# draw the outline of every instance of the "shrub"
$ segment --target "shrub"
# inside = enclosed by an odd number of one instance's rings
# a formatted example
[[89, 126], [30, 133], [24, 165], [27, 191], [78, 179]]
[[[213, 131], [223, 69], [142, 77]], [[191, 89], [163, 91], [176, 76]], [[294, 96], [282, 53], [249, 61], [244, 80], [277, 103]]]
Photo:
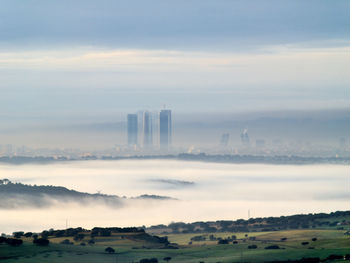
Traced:
[[250, 245], [249, 244], [248, 249], [257, 249], [257, 245]]
[[8, 238], [5, 240], [5, 244], [6, 243], [11, 246], [19, 246], [23, 244], [23, 240], [20, 239]]
[[149, 259], [145, 258], [143, 259], [142, 259], [138, 262], [141, 263], [158, 263], [158, 259], [157, 258], [153, 258]]
[[32, 232], [28, 232], [23, 235], [26, 237], [30, 237], [34, 234]]
[[61, 240], [60, 244], [71, 245], [73, 245], [73, 241], [72, 243], [69, 239], [66, 239], [62, 241]]
[[113, 248], [109, 247], [108, 246], [105, 250], [106, 252], [110, 254], [115, 253], [115, 250]]
[[328, 260], [333, 260], [341, 259], [345, 258], [341, 255], [338, 255], [332, 254], [328, 256], [327, 259]]
[[19, 238], [23, 236], [24, 234], [25, 233], [21, 231], [19, 232], [14, 232], [13, 235], [15, 238]]
[[49, 244], [49, 240], [44, 238], [40, 238], [33, 240], [33, 243], [39, 246], [48, 246]]
[[277, 245], [271, 245], [264, 248], [265, 249], [279, 249], [281, 248]]
[[219, 244], [227, 244], [230, 242], [226, 239], [221, 239], [223, 240], [219, 240], [218, 243]]

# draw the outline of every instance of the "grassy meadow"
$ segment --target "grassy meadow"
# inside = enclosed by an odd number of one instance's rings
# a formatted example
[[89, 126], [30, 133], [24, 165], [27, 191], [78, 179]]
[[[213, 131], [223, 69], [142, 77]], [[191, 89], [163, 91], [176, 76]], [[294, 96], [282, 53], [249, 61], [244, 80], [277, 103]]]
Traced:
[[[265, 262], [281, 260], [294, 260], [306, 257], [318, 257], [325, 260], [330, 254], [343, 255], [350, 254], [350, 236], [344, 234], [345, 230], [289, 230], [285, 231], [238, 233], [231, 233], [227, 232], [210, 234], [198, 234], [206, 239], [199, 241], [190, 241], [197, 234], [173, 234], [167, 235], [170, 242], [177, 244], [177, 249], [163, 248], [156, 243], [136, 239], [134, 233], [113, 234], [108, 237], [94, 237], [95, 244], [82, 246], [84, 239], [78, 242], [66, 237], [49, 237], [50, 245], [46, 247], [42, 247], [32, 244], [32, 238], [23, 238], [24, 244], [18, 247], [12, 247], [5, 244], [0, 244], [0, 254], [1, 262], [21, 262], [25, 263], [48, 262], [52, 263], [95, 262], [138, 262], [144, 258], [157, 258], [159, 262], [165, 262], [164, 257], [171, 257], [170, 262], [186, 262], [190, 263], [201, 262], [211, 263], [222, 262]], [[220, 244], [215, 240], [209, 240], [210, 235], [216, 239], [236, 236], [236, 240], [227, 244]], [[114, 254], [105, 253], [105, 247], [111, 247], [116, 250]], [[68, 245], [59, 243], [68, 238], [74, 244]], [[277, 245], [281, 249], [264, 249], [271, 245]], [[256, 245], [256, 249], [247, 249], [252, 245]]]

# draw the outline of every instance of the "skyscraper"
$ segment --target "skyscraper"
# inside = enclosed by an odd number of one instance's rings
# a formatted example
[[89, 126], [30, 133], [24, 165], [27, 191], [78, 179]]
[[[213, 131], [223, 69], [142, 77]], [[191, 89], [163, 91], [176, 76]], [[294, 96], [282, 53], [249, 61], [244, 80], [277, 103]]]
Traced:
[[133, 145], [137, 145], [138, 131], [138, 121], [137, 114], [128, 114], [127, 117], [127, 129], [128, 141], [128, 145], [133, 146]]
[[152, 147], [153, 143], [152, 123], [152, 116], [149, 111], [145, 111], [143, 117], [143, 146], [147, 148], [148, 147]]
[[171, 110], [161, 110], [159, 117], [159, 127], [160, 135], [159, 133], [160, 139], [160, 147], [163, 149], [168, 149], [169, 145], [171, 145], [172, 137], [172, 127]]

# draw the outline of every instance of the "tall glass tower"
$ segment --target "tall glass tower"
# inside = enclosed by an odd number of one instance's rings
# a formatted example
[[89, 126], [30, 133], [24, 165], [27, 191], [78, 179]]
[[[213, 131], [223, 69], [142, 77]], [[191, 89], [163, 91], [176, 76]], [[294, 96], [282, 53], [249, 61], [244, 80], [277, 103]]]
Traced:
[[169, 149], [167, 148], [171, 145], [172, 139], [172, 127], [171, 110], [161, 110], [159, 117], [159, 131], [160, 131], [159, 135], [160, 141], [160, 145], [161, 149]]
[[143, 117], [143, 146], [146, 148], [151, 148], [153, 145], [153, 139], [152, 120], [152, 116], [149, 111], [145, 111]]
[[138, 119], [137, 114], [128, 114], [127, 117], [127, 127], [128, 145], [130, 146], [137, 145], [138, 133]]

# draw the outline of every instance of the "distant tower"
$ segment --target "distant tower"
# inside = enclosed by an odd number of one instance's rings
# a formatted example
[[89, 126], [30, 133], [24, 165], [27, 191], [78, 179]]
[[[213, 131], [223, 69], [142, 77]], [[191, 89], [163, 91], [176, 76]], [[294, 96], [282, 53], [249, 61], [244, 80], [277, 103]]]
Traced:
[[230, 137], [229, 133], [225, 133], [223, 134], [222, 134], [220, 142], [220, 144], [222, 147], [226, 147], [228, 145], [229, 139], [229, 135]]
[[143, 117], [143, 146], [146, 147], [152, 147], [153, 143], [152, 123], [152, 116], [149, 111], [145, 111]]
[[247, 129], [244, 129], [242, 133], [241, 134], [241, 139], [242, 143], [248, 145], [250, 141]]
[[128, 144], [130, 146], [137, 145], [138, 131], [138, 121], [137, 114], [128, 114], [127, 117], [127, 126]]
[[161, 110], [159, 117], [159, 131], [160, 131], [159, 135], [160, 141], [160, 145], [161, 149], [168, 149], [172, 142], [172, 125], [171, 110]]

